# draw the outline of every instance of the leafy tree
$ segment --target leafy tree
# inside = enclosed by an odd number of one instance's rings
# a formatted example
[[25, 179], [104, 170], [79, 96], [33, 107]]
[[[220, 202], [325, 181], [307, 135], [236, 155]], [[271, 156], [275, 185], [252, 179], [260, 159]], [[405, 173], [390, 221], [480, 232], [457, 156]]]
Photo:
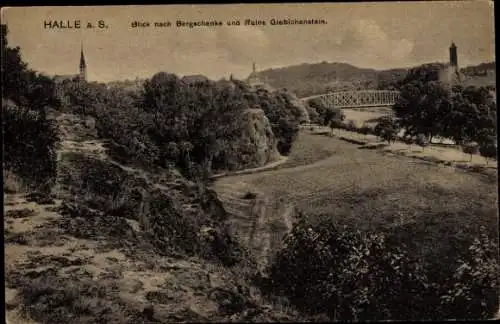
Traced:
[[412, 83], [417, 83], [426, 84], [424, 83], [439, 81], [439, 77], [441, 72], [445, 67], [445, 65], [441, 63], [429, 63], [410, 69], [407, 74], [406, 77], [399, 82], [399, 87]]
[[423, 134], [417, 134], [416, 138], [415, 143], [421, 147], [423, 151], [427, 145], [428, 147], [429, 143], [425, 135]]
[[441, 136], [453, 139], [458, 146], [462, 146], [466, 143], [473, 141], [480, 142], [496, 133], [496, 106], [489, 90], [484, 87], [477, 88], [472, 86], [466, 87], [459, 85], [453, 85], [451, 89], [438, 82], [441, 65], [425, 65], [410, 71], [405, 79], [401, 84], [401, 96], [393, 108], [396, 116], [400, 121], [401, 125], [410, 136], [414, 136], [420, 133], [425, 134], [431, 143], [433, 136]]
[[389, 145], [395, 142], [400, 129], [399, 125], [396, 120], [388, 116], [385, 116], [381, 118], [379, 122], [376, 126], [374, 130], [377, 136], [388, 142]]
[[462, 145], [463, 152], [466, 153], [470, 154], [469, 162], [473, 161], [472, 160], [472, 157], [473, 155], [478, 153], [479, 151], [479, 146], [477, 142], [467, 142]]
[[48, 191], [54, 182], [56, 174], [56, 150], [59, 139], [58, 130], [52, 119], [47, 118], [48, 109], [58, 109], [59, 102], [54, 93], [55, 86], [51, 79], [34, 71], [29, 69], [27, 64], [21, 59], [20, 47], [12, 48], [8, 46], [7, 35], [8, 31], [6, 25], [1, 25], [2, 67], [3, 84], [2, 101], [2, 106], [4, 149], [4, 170], [9, 170], [20, 177], [30, 188]]
[[488, 159], [493, 158], [497, 159], [497, 138], [494, 136], [490, 136], [488, 137], [483, 139], [479, 144], [479, 152], [485, 159], [488, 166]]
[[324, 112], [323, 125], [325, 126], [329, 126], [331, 130], [331, 134], [333, 135], [333, 132], [334, 128], [338, 128], [344, 120], [345, 119], [345, 115], [341, 109], [337, 108], [327, 108]]

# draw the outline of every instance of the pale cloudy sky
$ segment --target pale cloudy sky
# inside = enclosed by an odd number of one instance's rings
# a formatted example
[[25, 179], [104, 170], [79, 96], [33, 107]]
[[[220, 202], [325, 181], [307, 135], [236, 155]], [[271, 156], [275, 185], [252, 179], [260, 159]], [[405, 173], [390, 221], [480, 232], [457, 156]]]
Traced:
[[[379, 69], [411, 66], [422, 63], [448, 60], [448, 47], [453, 40], [458, 47], [459, 66], [495, 60], [493, 2], [478, 0], [474, 1], [347, 3], [320, 4], [232, 5], [134, 6], [56, 7], [2, 8], [2, 20], [9, 28], [9, 44], [21, 47], [23, 58], [33, 69], [50, 74], [77, 74], [81, 41], [84, 45], [89, 80], [105, 81], [149, 77], [159, 71], [168, 71], [180, 75], [203, 74], [211, 78], [229, 77], [231, 73], [240, 78], [246, 77], [251, 71], [252, 61], [256, 62], [258, 69], [275, 68], [295, 64], [322, 62], [346, 62], [357, 66]], [[325, 25], [266, 26], [255, 27], [239, 26], [180, 28], [130, 28], [131, 22], [138, 20], [151, 22], [185, 20], [219, 20], [223, 22], [247, 18], [263, 20], [291, 18], [324, 19], [329, 23]], [[44, 21], [81, 19], [82, 25], [102, 19], [110, 27], [106, 29], [44, 29]]]

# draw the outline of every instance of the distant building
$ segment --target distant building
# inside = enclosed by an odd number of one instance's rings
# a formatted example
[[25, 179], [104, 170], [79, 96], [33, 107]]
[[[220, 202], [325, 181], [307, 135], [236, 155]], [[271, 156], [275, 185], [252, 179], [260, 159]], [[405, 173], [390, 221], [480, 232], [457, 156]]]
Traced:
[[248, 77], [246, 81], [247, 84], [253, 88], [264, 89], [268, 91], [273, 91], [273, 89], [268, 83], [266, 77], [263, 81], [256, 70], [256, 65], [254, 61], [252, 68], [252, 72]]
[[81, 51], [79, 67], [79, 73], [77, 74], [61, 75], [56, 75], [54, 78], [54, 82], [55, 80], [56, 84], [61, 83], [67, 80], [74, 81], [86, 81], [87, 79], [87, 68], [83, 50], [83, 46], [82, 44]]
[[83, 51], [83, 46], [82, 44], [81, 53], [79, 71], [79, 78], [84, 81], [88, 80], [87, 79], [86, 68], [86, 64]]
[[257, 72], [256, 70], [256, 66], [255, 61], [252, 66], [252, 73], [248, 76], [247, 80], [247, 84], [253, 87], [256, 86], [260, 86], [265, 84], [265, 83], [261, 78]]

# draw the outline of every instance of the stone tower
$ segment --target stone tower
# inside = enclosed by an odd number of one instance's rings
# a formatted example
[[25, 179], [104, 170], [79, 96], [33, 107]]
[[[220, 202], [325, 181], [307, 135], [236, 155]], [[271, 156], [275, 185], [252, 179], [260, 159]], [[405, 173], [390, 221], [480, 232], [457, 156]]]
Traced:
[[449, 49], [449, 62], [447, 67], [442, 73], [440, 80], [446, 83], [451, 84], [455, 84], [460, 83], [462, 78], [460, 74], [458, 64], [458, 60], [457, 47], [453, 41]]
[[79, 69], [79, 78], [84, 81], [86, 81], [86, 64], [83, 51], [83, 44], [81, 48], [81, 53]]

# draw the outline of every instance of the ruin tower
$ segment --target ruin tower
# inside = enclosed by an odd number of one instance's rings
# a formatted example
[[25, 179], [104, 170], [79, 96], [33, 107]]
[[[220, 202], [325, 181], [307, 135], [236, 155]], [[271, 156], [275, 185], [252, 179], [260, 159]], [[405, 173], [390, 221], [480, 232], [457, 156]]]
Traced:
[[86, 64], [84, 55], [83, 50], [83, 44], [81, 48], [81, 53], [79, 69], [79, 78], [84, 81], [86, 81]]
[[442, 73], [440, 80], [446, 83], [451, 84], [456, 84], [461, 82], [461, 76], [459, 72], [458, 61], [457, 47], [453, 41], [449, 49], [449, 64]]

